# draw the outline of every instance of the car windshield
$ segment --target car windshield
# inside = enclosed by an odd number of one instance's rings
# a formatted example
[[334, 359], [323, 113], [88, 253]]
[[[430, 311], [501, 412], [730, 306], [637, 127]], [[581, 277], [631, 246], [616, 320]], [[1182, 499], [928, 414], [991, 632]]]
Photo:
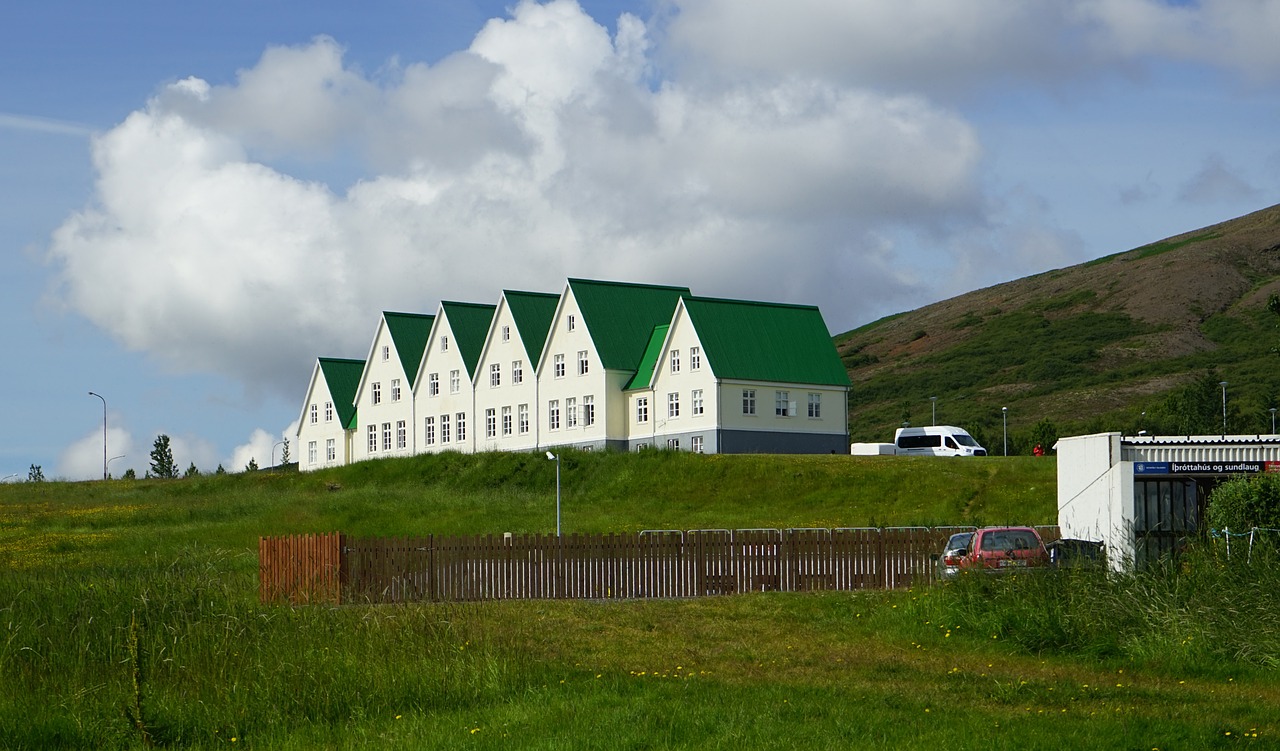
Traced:
[[971, 544], [972, 533], [958, 533], [951, 536], [945, 545], [945, 549], [950, 550], [955, 550], [967, 548]]
[[966, 434], [956, 434], [954, 437], [959, 444], [970, 447], [978, 447], [979, 445], [972, 437]]
[[996, 530], [985, 533], [982, 538], [981, 547], [982, 551], [1009, 551], [1035, 549], [1039, 544], [1033, 532], [1026, 530]]

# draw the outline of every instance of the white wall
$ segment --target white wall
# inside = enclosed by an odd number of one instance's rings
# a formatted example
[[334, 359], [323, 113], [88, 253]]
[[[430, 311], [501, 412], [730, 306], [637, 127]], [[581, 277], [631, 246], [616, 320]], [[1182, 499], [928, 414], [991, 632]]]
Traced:
[[[357, 426], [352, 441], [352, 461], [374, 458], [411, 455], [414, 449], [413, 420], [414, 412], [413, 395], [410, 387], [411, 375], [404, 372], [395, 344], [383, 319], [380, 324], [367, 360], [361, 384], [356, 397]], [[402, 448], [397, 445], [397, 424], [402, 421], [405, 426], [405, 444]], [[369, 451], [368, 428], [374, 424], [377, 438], [375, 451]], [[390, 425], [391, 437], [391, 449], [385, 449], [383, 432], [386, 425]], [[375, 383], [380, 385], [380, 400], [375, 405], [373, 397]], [[399, 398], [394, 397], [393, 386], [397, 380], [399, 384]]]
[[[474, 445], [477, 451], [503, 450], [508, 451], [531, 450], [538, 446], [538, 393], [536, 371], [537, 362], [530, 357], [504, 297], [497, 306], [487, 340], [478, 363], [476, 383], [474, 390], [476, 427]], [[519, 427], [519, 407], [522, 403], [529, 409], [529, 430], [521, 435]], [[493, 409], [496, 422], [495, 438], [486, 437], [486, 409]], [[511, 413], [511, 435], [503, 435], [502, 408], [509, 408]], [[491, 385], [490, 365], [499, 365], [500, 384], [497, 388]], [[518, 384], [513, 381], [514, 362], [520, 362], [522, 381]], [[504, 326], [509, 335], [503, 340]]]
[[[570, 287], [566, 287], [539, 363], [537, 375], [536, 408], [535, 412], [538, 423], [538, 442], [541, 447], [588, 444], [623, 436], [614, 432], [614, 423], [621, 399], [620, 387], [616, 386], [617, 376], [604, 371], [596, 348]], [[582, 406], [587, 395], [594, 399], [594, 418], [591, 426], [584, 426], [582, 419]], [[552, 429], [549, 422], [549, 409], [551, 401], [557, 401], [560, 411], [559, 428]], [[579, 352], [586, 352], [587, 373], [579, 374]], [[564, 372], [561, 377], [555, 374], [556, 355], [563, 356]], [[570, 427], [568, 404], [572, 398], [577, 414], [574, 425]], [[570, 317], [574, 322], [570, 330]]]
[[[474, 449], [477, 426], [474, 411], [473, 385], [445, 312], [442, 306], [436, 314], [420, 366], [414, 397], [416, 421], [416, 449], [418, 453], [449, 451], [471, 453]], [[432, 444], [427, 444], [425, 421], [426, 417], [432, 417], [434, 438]], [[459, 441], [457, 431], [457, 415], [464, 414], [465, 437]], [[449, 426], [448, 441], [443, 441], [442, 421], [446, 418]], [[436, 393], [432, 396], [430, 384], [433, 374], [438, 385]], [[452, 381], [455, 371], [457, 376], [456, 391]]]
[[[321, 367], [317, 363], [304, 403], [294, 450], [300, 471], [311, 471], [333, 466], [340, 466], [350, 462], [347, 432], [341, 424], [336, 404], [326, 411], [326, 405], [334, 403]], [[327, 459], [326, 445], [328, 440], [334, 440], [335, 459], [331, 461]], [[310, 461], [309, 442], [316, 442], [316, 461]], [[311, 422], [311, 405], [316, 407], [316, 423]]]

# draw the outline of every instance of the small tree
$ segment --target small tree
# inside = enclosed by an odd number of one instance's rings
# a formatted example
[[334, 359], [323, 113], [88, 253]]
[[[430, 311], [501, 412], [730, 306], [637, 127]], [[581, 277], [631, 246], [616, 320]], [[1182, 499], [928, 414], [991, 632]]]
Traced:
[[1280, 529], [1280, 474], [1265, 473], [1253, 476], [1233, 478], [1219, 485], [1210, 495], [1206, 515], [1211, 527], [1218, 529], [1230, 529], [1242, 532], [1255, 527]]
[[1043, 418], [1032, 427], [1030, 435], [1030, 442], [1032, 446], [1040, 445], [1046, 454], [1051, 451], [1058, 438], [1058, 431], [1056, 426], [1049, 418]]
[[128, 468], [122, 476], [122, 479], [127, 480], [136, 480], [136, 471], [132, 468]]
[[29, 469], [28, 482], [44, 482], [45, 480], [41, 465], [32, 464]]
[[283, 439], [281, 466], [289, 464], [290, 458], [290, 444], [287, 437]]
[[165, 434], [159, 434], [155, 440], [151, 454], [151, 464], [150, 475], [159, 478], [177, 478], [177, 469], [174, 463], [172, 451], [170, 444], [170, 438]]
[[185, 471], [183, 477], [187, 478], [199, 476], [201, 474], [196, 466], [193, 461]]
[[245, 468], [246, 472], [254, 471], [258, 471], [259, 468], [255, 458], [251, 458]]
[[219, 463], [215, 471], [214, 475], [223, 475], [227, 473], [223, 465]]

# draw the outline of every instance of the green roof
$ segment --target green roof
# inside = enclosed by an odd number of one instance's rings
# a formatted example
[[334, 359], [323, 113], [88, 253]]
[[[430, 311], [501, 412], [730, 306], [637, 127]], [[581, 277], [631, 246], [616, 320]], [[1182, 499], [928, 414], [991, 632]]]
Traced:
[[623, 389], [648, 388], [651, 384], [657, 362], [661, 356], [669, 325], [665, 324], [654, 328], [635, 374]]
[[408, 377], [410, 388], [413, 386], [434, 320], [432, 315], [384, 312], [383, 317], [396, 348], [404, 372]]
[[474, 371], [479, 359], [496, 307], [495, 305], [443, 301], [440, 305], [446, 316], [457, 347], [467, 369], [469, 377], [474, 378]]
[[719, 378], [850, 387], [850, 380], [818, 307], [693, 297], [687, 297], [684, 302], [689, 318], [695, 329], [712, 372]]
[[546, 341], [560, 296], [553, 293], [540, 293], [504, 290], [503, 294], [531, 363], [537, 363]]
[[341, 425], [348, 430], [355, 428], [356, 416], [355, 399], [366, 361], [353, 359], [325, 358], [321, 357], [318, 361]]
[[648, 345], [654, 326], [669, 324], [679, 298], [690, 294], [689, 288], [569, 279], [569, 283], [604, 369], [635, 371]]

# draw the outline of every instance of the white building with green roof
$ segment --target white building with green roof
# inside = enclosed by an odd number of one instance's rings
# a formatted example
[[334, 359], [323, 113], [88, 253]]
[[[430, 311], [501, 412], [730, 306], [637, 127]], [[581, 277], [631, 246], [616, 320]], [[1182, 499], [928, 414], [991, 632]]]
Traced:
[[318, 358], [308, 388], [299, 420], [295, 446], [299, 470], [308, 471], [347, 464], [352, 461], [352, 435], [356, 428], [355, 396], [366, 361], [335, 358]]
[[851, 383], [817, 307], [687, 296], [680, 299], [668, 324], [654, 328], [637, 372], [626, 388], [630, 424], [628, 448], [652, 447], [708, 453], [845, 453], [848, 449], [847, 398]]
[[479, 358], [495, 309], [495, 305], [445, 301], [440, 304], [417, 370], [417, 385], [413, 398], [417, 418], [417, 452], [459, 451], [469, 453], [475, 450], [475, 384]]
[[434, 317], [420, 314], [384, 312], [374, 336], [354, 399], [358, 432], [352, 439], [352, 461], [393, 456], [407, 456], [415, 452], [415, 444], [413, 435], [414, 413], [413, 393], [414, 379]]
[[560, 299], [558, 294], [504, 290], [495, 310], [477, 366], [478, 379], [474, 389], [476, 424], [474, 445], [477, 451], [512, 451], [533, 450], [539, 447], [539, 425], [536, 414], [539, 402], [536, 368]]

